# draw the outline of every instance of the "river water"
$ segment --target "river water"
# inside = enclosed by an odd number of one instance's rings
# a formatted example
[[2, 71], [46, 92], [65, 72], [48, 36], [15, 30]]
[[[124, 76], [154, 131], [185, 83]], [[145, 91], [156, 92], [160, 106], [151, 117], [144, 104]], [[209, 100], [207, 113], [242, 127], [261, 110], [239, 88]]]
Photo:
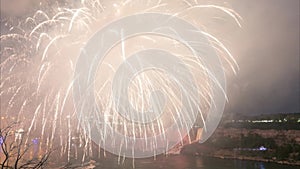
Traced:
[[151, 158], [147, 159], [134, 159], [136, 160], [128, 159], [124, 160], [116, 158], [105, 158], [97, 162], [96, 163], [96, 168], [113, 169], [132, 169], [133, 167], [137, 169], [299, 169], [299, 166], [294, 166], [282, 165], [274, 163], [259, 162], [253, 161], [236, 160], [226, 159], [211, 158], [205, 157], [192, 156], [182, 155], [167, 156], [169, 157], [161, 156], [155, 159]]

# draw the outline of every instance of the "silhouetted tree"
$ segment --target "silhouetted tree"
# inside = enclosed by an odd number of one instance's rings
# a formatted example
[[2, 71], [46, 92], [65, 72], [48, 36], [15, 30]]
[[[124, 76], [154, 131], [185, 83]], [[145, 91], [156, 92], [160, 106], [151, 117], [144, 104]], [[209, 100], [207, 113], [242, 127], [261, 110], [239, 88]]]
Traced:
[[14, 122], [3, 128], [0, 128], [0, 140], [1, 150], [0, 154], [2, 153], [5, 157], [0, 159], [0, 165], [1, 169], [7, 168], [16, 169], [23, 169], [21, 168], [34, 169], [43, 168], [46, 164], [52, 151], [47, 151], [47, 152], [43, 154], [41, 158], [28, 158], [28, 154], [26, 157], [26, 154], [28, 151], [31, 145], [24, 142], [24, 137], [22, 136], [16, 140], [13, 139], [13, 131], [15, 127], [16, 127], [18, 123]]

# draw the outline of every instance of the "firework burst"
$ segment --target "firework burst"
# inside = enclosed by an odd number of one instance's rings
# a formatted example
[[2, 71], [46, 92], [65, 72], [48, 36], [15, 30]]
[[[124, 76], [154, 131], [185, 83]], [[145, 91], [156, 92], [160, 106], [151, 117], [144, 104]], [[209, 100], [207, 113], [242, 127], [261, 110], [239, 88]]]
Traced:
[[[198, 14], [204, 10], [215, 11], [219, 14], [223, 13], [240, 27], [240, 16], [230, 8], [214, 5], [202, 5], [195, 1], [179, 1], [173, 2], [161, 0], [153, 1], [127, 0], [121, 1], [82, 0], [74, 4], [51, 2], [43, 2], [32, 16], [19, 20], [17, 24], [10, 26], [10, 19], [6, 20], [10, 31], [1, 34], [1, 61], [0, 65], [1, 73], [0, 95], [1, 99], [1, 125], [5, 125], [10, 120], [22, 121], [22, 127], [26, 128], [27, 142], [34, 138], [39, 138], [41, 151], [46, 147], [59, 149], [59, 154], [68, 160], [72, 157], [84, 160], [88, 157], [101, 155], [100, 148], [95, 150], [91, 136], [91, 129], [94, 125], [86, 122], [86, 118], [92, 118], [107, 124], [100, 127], [99, 131], [102, 141], [96, 142], [101, 148], [108, 138], [116, 136], [108, 134], [111, 130], [134, 140], [144, 139], [146, 141], [140, 144], [132, 145], [126, 138], [118, 142], [110, 141], [118, 151], [112, 151], [120, 156], [127, 156], [121, 149], [130, 149], [132, 157], [136, 157], [136, 150], [151, 151], [154, 157], [157, 153], [159, 140], [172, 140], [172, 136], [164, 132], [174, 124], [178, 126], [185, 126], [187, 121], [200, 123], [204, 129], [207, 127], [206, 120], [211, 108], [216, 105], [213, 86], [218, 86], [223, 92], [226, 99], [225, 90], [221, 85], [218, 78], [211, 74], [210, 68], [205, 65], [205, 61], [195, 55], [185, 44], [181, 44], [179, 39], [172, 39], [151, 34], [146, 34], [124, 39], [110, 49], [100, 64], [96, 63], [93, 81], [95, 100], [98, 110], [81, 116], [78, 107], [74, 106], [73, 89], [78, 80], [76, 70], [82, 63], [77, 60], [92, 36], [101, 28], [115, 20], [141, 13], [161, 13], [187, 21], [196, 27], [206, 30]], [[134, 116], [142, 120], [143, 124], [126, 119], [126, 114], [120, 115], [121, 109], [115, 108], [120, 96], [116, 99], [113, 92], [115, 75], [124, 62], [129, 60], [138, 51], [147, 49], [159, 49], [165, 51], [170, 51], [180, 59], [192, 75], [198, 99], [191, 99], [190, 104], [194, 105], [190, 116], [182, 117], [180, 113], [183, 106], [181, 91], [187, 88], [181, 85], [164, 70], [149, 70], [140, 72], [128, 85], [126, 99], [133, 109], [143, 113]], [[235, 72], [238, 66], [227, 48], [215, 37], [207, 31], [200, 31], [207, 40], [205, 45], [213, 49], [225, 65], [221, 67], [222, 71], [226, 66]], [[191, 142], [187, 128], [183, 131], [175, 132], [174, 137], [187, 138]], [[148, 119], [144, 113], [155, 110], [164, 112]], [[175, 145], [167, 141], [165, 151]], [[128, 116], [132, 115], [134, 111], [128, 111]], [[147, 141], [150, 136], [155, 139]], [[202, 47], [204, 44], [195, 44]], [[118, 85], [114, 88], [119, 91]], [[111, 128], [106, 129], [107, 125]]]

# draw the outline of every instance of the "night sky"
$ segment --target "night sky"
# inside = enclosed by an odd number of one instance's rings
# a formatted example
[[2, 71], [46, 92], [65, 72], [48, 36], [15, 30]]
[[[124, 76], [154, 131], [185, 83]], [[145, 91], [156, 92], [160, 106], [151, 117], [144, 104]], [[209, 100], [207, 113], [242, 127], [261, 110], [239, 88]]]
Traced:
[[228, 87], [229, 103], [225, 112], [226, 114], [231, 113], [254, 114], [283, 113], [288, 113], [299, 112], [300, 94], [299, 77], [300, 79], [299, 66], [299, 52], [300, 48], [299, 41], [299, 11], [300, 5], [298, 0], [291, 0], [287, 1], [277, 0], [256, 0], [252, 1], [244, 0], [236, 0], [231, 3], [232, 7], [243, 17], [243, 26], [241, 30], [236, 30], [231, 37], [225, 37], [239, 65], [240, 69], [236, 77], [232, 77], [228, 82]]
[[[225, 3], [219, 0], [217, 1], [209, 1], [215, 4], [224, 5], [233, 8], [243, 19], [241, 29], [232, 23], [227, 23], [217, 20], [208, 24], [207, 29], [212, 28], [212, 32], [216, 29], [215, 33], [230, 50], [237, 61], [240, 68], [237, 74], [228, 73], [227, 88], [229, 102], [226, 106], [225, 115], [238, 113], [247, 114], [289, 113], [300, 112], [299, 104], [300, 102], [300, 93], [299, 52], [299, 0], [230, 0]], [[20, 8], [15, 4], [11, 4], [17, 1], [1, 0], [1, 17], [12, 15], [23, 15], [30, 6], [32, 1], [26, 0]]]

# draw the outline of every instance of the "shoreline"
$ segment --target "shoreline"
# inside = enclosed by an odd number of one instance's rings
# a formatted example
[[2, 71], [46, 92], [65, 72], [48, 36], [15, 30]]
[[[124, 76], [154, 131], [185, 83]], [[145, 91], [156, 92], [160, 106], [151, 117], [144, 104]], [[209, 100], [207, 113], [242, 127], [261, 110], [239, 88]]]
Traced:
[[[231, 159], [255, 161], [280, 164], [294, 166], [300, 166], [300, 152], [299, 154], [300, 146], [300, 130], [295, 130], [279, 131], [272, 129], [273, 130], [250, 129], [238, 128], [240, 129], [232, 128], [218, 128], [212, 136], [206, 143], [202, 144], [192, 143], [183, 145], [181, 149], [180, 154], [194, 155], [198, 156], [219, 158], [220, 159]], [[278, 151], [284, 151], [285, 153], [278, 154]], [[260, 150], [260, 146], [264, 148], [264, 150]], [[259, 153], [263, 151], [267, 153]], [[237, 147], [243, 147], [241, 148], [235, 148]], [[244, 148], [249, 147], [251, 148]]]
[[195, 156], [209, 157], [223, 159], [240, 160], [255, 161], [260, 162], [273, 163], [285, 165], [296, 166], [300, 166], [300, 161], [298, 162], [281, 161], [274, 160], [270, 159], [267, 159], [255, 157], [240, 156], [238, 157], [230, 156], [214, 155], [197, 155]]

